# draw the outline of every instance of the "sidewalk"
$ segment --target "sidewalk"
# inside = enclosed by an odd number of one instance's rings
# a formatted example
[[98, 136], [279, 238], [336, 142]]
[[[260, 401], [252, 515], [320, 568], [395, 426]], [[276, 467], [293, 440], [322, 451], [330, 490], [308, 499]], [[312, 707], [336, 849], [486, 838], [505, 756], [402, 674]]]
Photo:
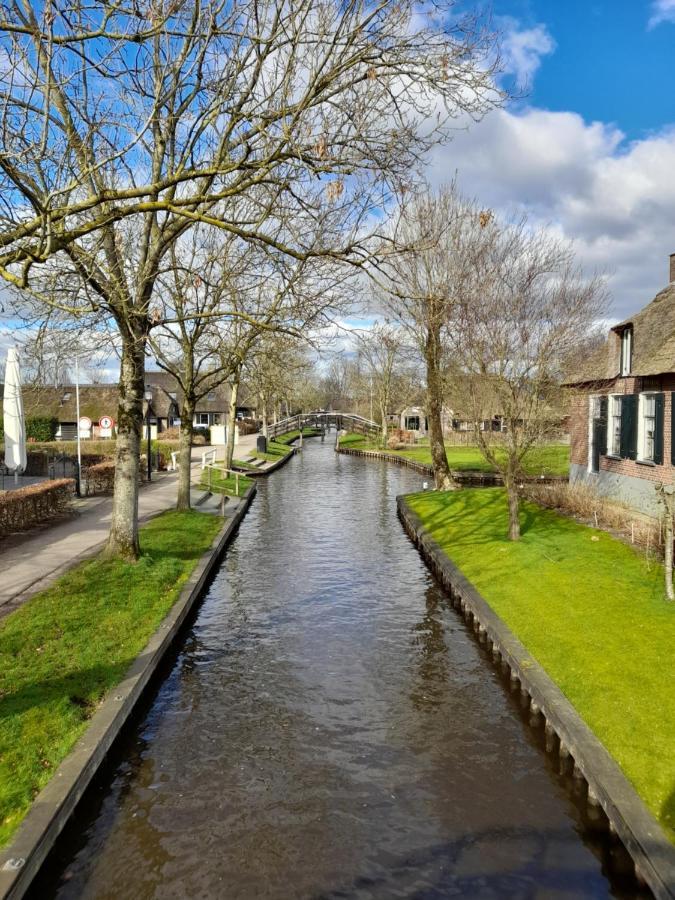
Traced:
[[[96, 553], [107, 539], [112, 509], [112, 496], [80, 499], [75, 501], [76, 517], [35, 532], [13, 535], [0, 542], [0, 619], [6, 615], [35, 593], [43, 589], [73, 564]], [[141, 487], [139, 494], [139, 520], [144, 521], [176, 504], [177, 473], [153, 473], [153, 483]], [[194, 471], [200, 468], [204, 447], [194, 447], [192, 454], [193, 483], [200, 478]], [[226, 509], [227, 515], [231, 514], [231, 507]]]

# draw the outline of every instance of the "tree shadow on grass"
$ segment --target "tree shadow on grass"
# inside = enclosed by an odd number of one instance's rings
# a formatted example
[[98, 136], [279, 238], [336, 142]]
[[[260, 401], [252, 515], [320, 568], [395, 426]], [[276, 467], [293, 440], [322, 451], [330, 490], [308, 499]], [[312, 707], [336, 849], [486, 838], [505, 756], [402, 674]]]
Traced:
[[134, 661], [134, 657], [127, 657], [118, 661], [86, 668], [76, 668], [66, 673], [38, 679], [2, 696], [0, 700], [0, 722], [5, 721], [41, 706], [47, 706], [65, 701], [79, 711], [83, 720], [90, 719], [106, 692], [120, 683]]

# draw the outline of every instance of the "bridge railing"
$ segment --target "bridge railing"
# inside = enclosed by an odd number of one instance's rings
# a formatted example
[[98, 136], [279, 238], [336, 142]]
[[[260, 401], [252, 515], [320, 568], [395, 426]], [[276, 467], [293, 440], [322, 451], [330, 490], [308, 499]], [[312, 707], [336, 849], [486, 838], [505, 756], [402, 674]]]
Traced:
[[284, 433], [310, 426], [315, 427], [327, 427], [331, 426], [369, 436], [374, 436], [380, 434], [380, 425], [366, 418], [356, 414], [333, 411], [312, 411], [291, 416], [268, 425], [268, 438], [272, 439]]

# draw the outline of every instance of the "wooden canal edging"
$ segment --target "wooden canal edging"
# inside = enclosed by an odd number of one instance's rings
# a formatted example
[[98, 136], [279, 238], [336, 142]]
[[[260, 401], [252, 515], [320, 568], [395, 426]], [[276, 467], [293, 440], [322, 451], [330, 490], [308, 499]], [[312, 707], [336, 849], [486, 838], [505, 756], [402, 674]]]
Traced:
[[176, 638], [190, 613], [203, 594], [227, 547], [233, 538], [256, 493], [256, 485], [251, 485], [243, 496], [235, 514], [225, 522], [209, 550], [196, 565], [173, 606], [118, 685], [111, 690], [93, 716], [87, 729], [36, 798], [11, 842], [0, 851], [0, 900], [19, 900], [29, 888], [92, 779], [104, 761], [110, 749], [137, 706], [150, 682]]
[[397, 511], [405, 529], [433, 573], [449, 594], [453, 605], [473, 628], [478, 640], [491, 652], [494, 665], [500, 667], [503, 675], [509, 677], [511, 689], [520, 691], [523, 704], [529, 707], [531, 726], [544, 728], [547, 750], [559, 754], [561, 772], [571, 772], [581, 788], [585, 789], [588, 807], [596, 816], [604, 816], [609, 830], [619, 838], [632, 858], [638, 879], [647, 885], [658, 900], [673, 900], [675, 896], [675, 847], [612, 757], [559, 688], [425, 529], [418, 515], [407, 504], [404, 495], [397, 498]]
[[[404, 467], [412, 469], [433, 479], [433, 467], [429, 464], [421, 463], [395, 454], [382, 451], [363, 450], [354, 448], [344, 448], [336, 444], [336, 452], [343, 454], [383, 460]], [[452, 471], [452, 475], [456, 482], [464, 486], [473, 487], [494, 487], [503, 485], [503, 479], [499, 473], [474, 470]], [[543, 477], [527, 476], [520, 480], [525, 483], [538, 483], [545, 484], [568, 480], [567, 476], [547, 476]]]

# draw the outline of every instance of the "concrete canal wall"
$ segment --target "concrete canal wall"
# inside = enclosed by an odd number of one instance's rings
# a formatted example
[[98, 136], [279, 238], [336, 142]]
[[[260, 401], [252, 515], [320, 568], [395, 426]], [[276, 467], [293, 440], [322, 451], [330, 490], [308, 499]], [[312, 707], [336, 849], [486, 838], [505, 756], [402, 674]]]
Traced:
[[419, 517], [407, 504], [404, 495], [397, 498], [398, 512], [404, 527], [430, 568], [449, 594], [453, 605], [473, 628], [476, 637], [491, 653], [493, 662], [510, 682], [511, 690], [520, 692], [524, 708], [529, 709], [531, 726], [544, 729], [547, 751], [558, 754], [561, 772], [571, 772], [586, 797], [590, 813], [596, 817], [599, 826], [604, 824], [624, 845], [634, 862], [638, 878], [648, 886], [658, 900], [672, 900], [675, 896], [675, 848], [614, 760], [564, 695], [518, 639], [432, 538], [427, 534]]
[[226, 548], [233, 538], [256, 493], [256, 488], [253, 484], [243, 496], [237, 510], [224, 523], [211, 548], [197, 564], [176, 602], [120, 684], [112, 690], [92, 718], [89, 727], [37, 797], [11, 843], [0, 852], [0, 898], [16, 900], [24, 895], [120, 732], [140, 701], [144, 692], [219, 565]]

